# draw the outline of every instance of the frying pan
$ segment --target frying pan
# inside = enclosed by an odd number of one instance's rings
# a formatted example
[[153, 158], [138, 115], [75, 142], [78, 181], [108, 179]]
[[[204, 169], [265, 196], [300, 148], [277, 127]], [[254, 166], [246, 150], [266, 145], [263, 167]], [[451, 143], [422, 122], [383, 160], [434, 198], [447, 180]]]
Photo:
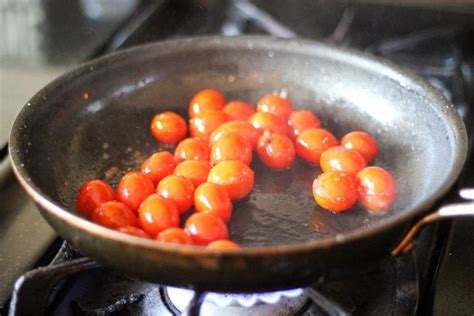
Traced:
[[[359, 53], [305, 40], [251, 36], [234, 38], [208, 37], [174, 40], [127, 49], [82, 65], [54, 81], [35, 95], [20, 112], [11, 131], [10, 153], [16, 175], [52, 227], [80, 251], [115, 269], [152, 282], [209, 291], [246, 292], [290, 288], [309, 285], [329, 269], [367, 263], [389, 255], [411, 226], [429, 210], [448, 190], [459, 175], [466, 157], [467, 139], [465, 128], [451, 103], [422, 80], [387, 63]], [[313, 111], [321, 118], [323, 125], [340, 137], [351, 130], [366, 130], [379, 140], [380, 152], [375, 164], [389, 169], [396, 178], [399, 193], [393, 207], [385, 214], [374, 214], [358, 207], [344, 213], [334, 214], [317, 207], [311, 194], [311, 181], [321, 172], [319, 168], [298, 161], [291, 170], [280, 172], [269, 171], [255, 159], [252, 167], [256, 172], [256, 186], [250, 196], [236, 203], [229, 227], [232, 239], [241, 244], [243, 249], [223, 253], [194, 246], [164, 244], [127, 235], [99, 226], [78, 216], [74, 211], [75, 197], [82, 182], [95, 178], [105, 178], [115, 184], [123, 172], [137, 167], [143, 158], [158, 150], [169, 149], [157, 143], [149, 134], [150, 119], [157, 112], [171, 110], [185, 115], [190, 96], [206, 86], [222, 90], [229, 99], [243, 99], [254, 103], [263, 95], [274, 92], [286, 93], [296, 107]]]

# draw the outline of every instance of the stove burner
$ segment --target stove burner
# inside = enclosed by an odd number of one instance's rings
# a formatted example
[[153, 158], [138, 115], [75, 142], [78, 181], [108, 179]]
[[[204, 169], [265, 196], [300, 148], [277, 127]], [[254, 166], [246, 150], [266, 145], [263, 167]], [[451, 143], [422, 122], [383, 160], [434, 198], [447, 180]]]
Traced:
[[[229, 294], [209, 293], [205, 295], [201, 304], [200, 311], [200, 315], [292, 315], [299, 314], [305, 311], [309, 305], [309, 301], [302, 289], [295, 289], [291, 290], [252, 294]], [[194, 291], [190, 290], [172, 287], [166, 287], [163, 293], [168, 306], [173, 313], [181, 313], [185, 312], [196, 294]]]

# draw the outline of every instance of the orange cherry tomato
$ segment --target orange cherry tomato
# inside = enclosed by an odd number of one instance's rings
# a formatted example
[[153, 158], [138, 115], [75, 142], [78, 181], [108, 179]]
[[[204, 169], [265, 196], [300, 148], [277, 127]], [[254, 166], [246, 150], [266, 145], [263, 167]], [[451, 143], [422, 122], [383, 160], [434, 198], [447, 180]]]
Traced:
[[347, 148], [356, 150], [363, 156], [368, 163], [372, 161], [376, 158], [378, 151], [378, 146], [376, 140], [370, 135], [364, 132], [360, 131], [355, 131], [347, 134], [343, 137], [341, 141], [341, 145]]
[[394, 201], [396, 196], [396, 184], [392, 175], [386, 170], [380, 167], [372, 166], [363, 169], [356, 175], [360, 183], [358, 190], [359, 203], [364, 207], [374, 211], [383, 211], [390, 207]]
[[180, 228], [169, 228], [160, 232], [156, 238], [156, 240], [163, 242], [181, 244], [186, 244], [190, 245], [194, 243], [190, 235], [184, 230]]
[[186, 138], [178, 144], [175, 150], [174, 156], [177, 163], [179, 163], [185, 160], [209, 160], [209, 156], [210, 148], [208, 142], [204, 140], [197, 138]]
[[247, 121], [255, 112], [255, 108], [250, 104], [243, 101], [233, 101], [226, 104], [223, 109], [224, 113], [226, 113], [227, 117], [229, 121]]
[[209, 182], [218, 184], [225, 187], [232, 201], [238, 200], [246, 196], [252, 191], [254, 184], [254, 172], [245, 164], [239, 161], [231, 160], [227, 160], [219, 163], [210, 170], [207, 180]]
[[180, 219], [178, 211], [174, 203], [154, 193], [144, 200], [140, 206], [138, 213], [140, 222], [143, 229], [146, 233], [153, 237], [163, 230], [173, 227], [178, 227]]
[[188, 210], [192, 206], [193, 202], [194, 186], [190, 180], [184, 177], [174, 175], [170, 175], [161, 180], [157, 187], [156, 193], [168, 200], [172, 201], [175, 205], [179, 213], [182, 214]]
[[262, 112], [266, 112], [271, 113], [280, 117], [284, 120], [287, 121], [293, 109], [293, 106], [290, 100], [281, 97], [276, 95], [267, 95], [260, 100], [257, 105], [257, 111]]
[[253, 149], [255, 149], [257, 144], [258, 139], [261, 133], [262, 132], [253, 127], [253, 125], [248, 122], [240, 121], [233, 121], [225, 123], [215, 130], [211, 135], [210, 141], [211, 145], [224, 135], [231, 133], [237, 134], [241, 136], [249, 141]]
[[207, 213], [195, 213], [188, 218], [185, 224], [185, 231], [190, 234], [192, 238], [194, 243], [198, 245], [206, 245], [214, 241], [224, 239], [228, 239], [228, 230], [226, 225], [223, 220], [219, 217], [213, 214]]
[[357, 181], [356, 176], [337, 171], [328, 171], [330, 172], [323, 173], [314, 180], [312, 188], [314, 197], [316, 201], [321, 207], [334, 212], [339, 212], [347, 210], [355, 204], [357, 200]]
[[96, 209], [102, 204], [106, 202], [111, 201], [115, 199], [115, 193], [113, 189], [110, 185], [105, 182], [101, 180], [93, 180], [83, 183], [79, 190], [76, 200], [76, 210], [83, 216], [89, 219], [91, 218], [94, 211]]
[[320, 157], [320, 165], [323, 172], [326, 172], [331, 170], [335, 170], [347, 173], [355, 174], [367, 166], [367, 163], [363, 156], [357, 151], [341, 146], [336, 146], [328, 149], [323, 152]]
[[288, 126], [287, 121], [278, 116], [271, 113], [265, 112], [257, 112], [249, 118], [249, 122], [260, 132], [260, 134], [266, 131], [283, 134], [287, 134], [288, 130]]
[[136, 227], [130, 226], [126, 226], [128, 227], [124, 227], [117, 229], [117, 230], [123, 233], [124, 233], [135, 236], [145, 238], [151, 238], [149, 235], [142, 230]]
[[182, 140], [186, 136], [187, 130], [187, 125], [185, 120], [179, 115], [173, 112], [166, 112], [159, 114], [155, 115], [152, 121], [151, 126], [151, 131], [156, 140], [162, 143], [167, 144], [175, 144]]
[[217, 184], [207, 182], [200, 185], [196, 190], [194, 194], [194, 202], [195, 208], [197, 212], [202, 212], [211, 213], [220, 217], [226, 223], [229, 221], [232, 214], [232, 204], [229, 196], [225, 188]]
[[178, 164], [173, 173], [175, 175], [184, 177], [190, 180], [193, 184], [195, 188], [201, 184], [201, 183], [206, 182], [209, 173], [211, 168], [209, 161], [201, 160], [188, 160], [182, 162]]
[[313, 164], [319, 164], [321, 154], [326, 150], [331, 147], [338, 146], [338, 142], [335, 136], [327, 130], [319, 128], [311, 128], [302, 132], [297, 138], [295, 144], [295, 148], [297, 155], [306, 161]]
[[225, 103], [225, 98], [223, 94], [216, 90], [212, 89], [205, 89], [200, 91], [195, 95], [193, 97], [190, 102], [189, 107], [189, 117], [192, 118], [199, 115], [204, 112], [208, 110], [219, 110], [223, 108]]
[[92, 215], [92, 221], [96, 223], [109, 228], [116, 229], [130, 226], [137, 227], [138, 223], [137, 219], [135, 215], [125, 204], [115, 201], [110, 201], [102, 204], [96, 209], [94, 211]]
[[190, 132], [192, 137], [194, 137], [208, 141], [213, 131], [223, 124], [227, 121], [227, 116], [223, 111], [219, 110], [208, 110], [201, 113], [197, 116], [193, 117], [190, 121]]
[[133, 211], [137, 210], [144, 199], [155, 192], [155, 188], [153, 183], [149, 177], [140, 172], [133, 172], [129, 172], [120, 180], [117, 191], [117, 200], [123, 203]]
[[294, 160], [295, 156], [295, 149], [293, 143], [289, 137], [285, 135], [274, 133], [264, 133], [259, 139], [257, 147], [257, 151], [262, 162], [267, 166], [273, 169], [280, 170], [288, 169], [292, 164]]
[[295, 141], [299, 135], [305, 130], [312, 128], [319, 128], [321, 125], [319, 118], [313, 113], [309, 111], [303, 111], [298, 111], [292, 112], [288, 120], [289, 132], [290, 137]]
[[208, 249], [219, 250], [229, 250], [240, 249], [240, 246], [236, 243], [232, 241], [228, 240], [217, 240], [208, 244], [207, 247]]
[[248, 165], [249, 165], [252, 159], [252, 148], [250, 142], [243, 137], [237, 134], [232, 133], [228, 133], [220, 137], [217, 141], [213, 142], [211, 148], [210, 157], [211, 165], [215, 165], [221, 161], [230, 160], [238, 160]]
[[159, 152], [152, 155], [144, 161], [141, 167], [141, 172], [149, 177], [156, 186], [161, 179], [171, 174], [176, 166], [175, 160], [172, 154], [166, 151], [162, 151], [164, 152]]

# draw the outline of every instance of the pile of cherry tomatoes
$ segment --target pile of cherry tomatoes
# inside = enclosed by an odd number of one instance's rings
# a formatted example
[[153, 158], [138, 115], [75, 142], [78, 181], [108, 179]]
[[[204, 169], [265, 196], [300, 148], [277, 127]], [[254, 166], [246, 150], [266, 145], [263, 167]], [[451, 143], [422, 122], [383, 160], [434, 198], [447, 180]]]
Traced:
[[[393, 178], [386, 169], [367, 165], [377, 157], [378, 147], [376, 140], [369, 134], [359, 131], [349, 132], [339, 142], [331, 132], [323, 128], [317, 115], [309, 111], [294, 111], [291, 100], [275, 95], [267, 95], [259, 101], [256, 108], [244, 101], [233, 101], [226, 104], [224, 96], [218, 91], [206, 88], [195, 95], [189, 105], [189, 126], [184, 118], [173, 112], [165, 112], [155, 115], [151, 124], [151, 133], [160, 143], [176, 145], [174, 155], [167, 151], [156, 152], [143, 162], [139, 171], [127, 172], [120, 181], [116, 191], [103, 180], [91, 180], [82, 185], [77, 196], [76, 208], [81, 215], [101, 225], [132, 235], [174, 243], [204, 245], [213, 249], [237, 249], [239, 245], [229, 240], [227, 224], [232, 215], [233, 202], [243, 198], [252, 191], [254, 184], [254, 172], [249, 166], [255, 151], [264, 164], [275, 171], [291, 168], [296, 155], [308, 163], [321, 166], [323, 173], [314, 180], [312, 192], [317, 203], [325, 209], [335, 212], [347, 211], [357, 202], [372, 211], [385, 211], [395, 200], [396, 187]], [[180, 228], [180, 216], [193, 207], [195, 212], [185, 220], [184, 228]], [[190, 137], [185, 139], [189, 128]]]

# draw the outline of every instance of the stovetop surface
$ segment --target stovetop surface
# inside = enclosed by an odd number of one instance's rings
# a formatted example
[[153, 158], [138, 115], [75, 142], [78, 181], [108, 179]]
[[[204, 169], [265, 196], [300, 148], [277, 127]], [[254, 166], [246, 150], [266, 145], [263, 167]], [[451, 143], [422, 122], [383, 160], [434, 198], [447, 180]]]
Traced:
[[[474, 45], [471, 39], [474, 22], [471, 12], [455, 11], [440, 11], [430, 8], [359, 4], [342, 1], [303, 0], [289, 6], [287, 1], [277, 0], [272, 2], [260, 1], [162, 1], [135, 13], [133, 17], [116, 24], [113, 30], [109, 29], [95, 47], [93, 55], [101, 55], [110, 51], [152, 41], [187, 36], [211, 34], [235, 35], [253, 33], [285, 37], [299, 36], [321, 40], [341, 46], [357, 48], [387, 58], [422, 75], [454, 102], [470, 130], [473, 83], [472, 74], [474, 70]], [[343, 278], [320, 290], [353, 312], [364, 314], [385, 314], [381, 308], [393, 307], [397, 300], [407, 303], [403, 314], [472, 314], [474, 276], [470, 271], [474, 265], [474, 224], [470, 218], [430, 227], [421, 237], [415, 256], [384, 264], [357, 279]], [[0, 187], [0, 194], [8, 198], [0, 202], [2, 209], [13, 210], [0, 215], [2, 231], [0, 258], [9, 258], [0, 262], [14, 268], [9, 270], [8, 283], [3, 283], [3, 298], [0, 294], [0, 310], [6, 310], [6, 295], [13, 279], [35, 265], [39, 257], [43, 257], [41, 263], [46, 265], [49, 254], [45, 252], [54, 236], [23, 193], [11, 176], [5, 185]], [[97, 267], [81, 272], [83, 277], [76, 276], [64, 282], [73, 291], [57, 296], [52, 311], [60, 314], [73, 305], [83, 313], [111, 312], [100, 310], [112, 300], [131, 302], [132, 306], [118, 304], [124, 314], [131, 308], [141, 308], [159, 288], [114, 273]], [[103, 296], [101, 301], [92, 301], [93, 294], [102, 292], [84, 290], [87, 283], [98, 284], [97, 280], [120, 285], [112, 296]], [[31, 245], [27, 252], [17, 250], [16, 236], [22, 235], [22, 229], [38, 242], [37, 246]], [[474, 184], [474, 173], [470, 162], [459, 185], [467, 186]], [[55, 48], [54, 40], [49, 48], [51, 59], [65, 48], [63, 44]], [[392, 283], [399, 270], [405, 271], [402, 278], [408, 282]], [[17, 223], [15, 229], [7, 229], [12, 222]], [[388, 300], [388, 304], [378, 306], [377, 302]], [[400, 293], [412, 293], [407, 297], [399, 297]], [[369, 290], [360, 292], [361, 285]], [[20, 210], [13, 216], [15, 207]], [[40, 227], [29, 231], [28, 227]], [[386, 281], [390, 288], [383, 286]], [[68, 62], [76, 63], [77, 59]]]

